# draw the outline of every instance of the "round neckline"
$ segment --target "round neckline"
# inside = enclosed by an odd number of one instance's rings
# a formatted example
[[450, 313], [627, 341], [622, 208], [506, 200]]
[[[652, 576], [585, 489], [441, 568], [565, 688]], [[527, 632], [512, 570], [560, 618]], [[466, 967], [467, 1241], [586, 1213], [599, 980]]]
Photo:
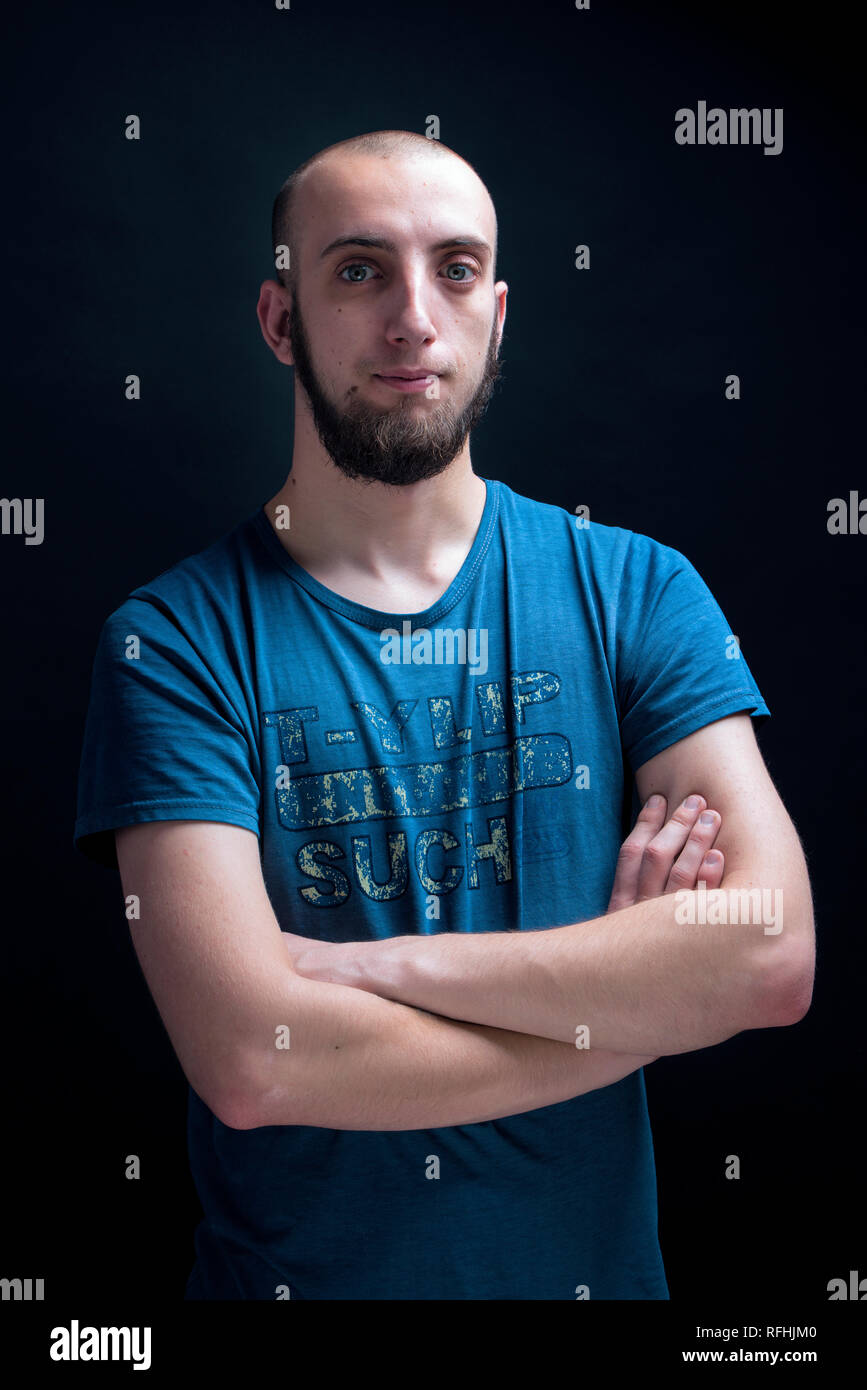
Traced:
[[330, 589], [312, 576], [283, 547], [275, 534], [263, 504], [251, 518], [270, 555], [291, 579], [302, 587], [314, 598], [345, 617], [373, 629], [392, 628], [407, 620], [415, 627], [425, 627], [441, 618], [461, 599], [472, 581], [487, 552], [498, 512], [500, 491], [498, 480], [483, 479], [486, 489], [485, 504], [475, 537], [462, 565], [447, 589], [434, 604], [423, 610], [415, 612], [390, 612], [365, 606]]

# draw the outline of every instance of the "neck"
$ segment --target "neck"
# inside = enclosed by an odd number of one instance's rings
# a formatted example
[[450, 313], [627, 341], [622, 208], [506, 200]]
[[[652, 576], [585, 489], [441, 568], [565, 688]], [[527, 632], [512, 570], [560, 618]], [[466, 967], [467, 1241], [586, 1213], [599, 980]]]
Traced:
[[486, 496], [485, 482], [472, 471], [468, 440], [462, 453], [438, 476], [414, 484], [397, 487], [346, 478], [327, 458], [295, 449], [290, 473], [281, 489], [265, 506], [273, 526], [277, 506], [289, 506], [289, 526], [274, 531], [292, 558], [313, 574], [386, 583], [409, 576], [421, 581], [432, 580], [448, 570], [459, 554], [461, 563], [471, 547], [480, 523]]

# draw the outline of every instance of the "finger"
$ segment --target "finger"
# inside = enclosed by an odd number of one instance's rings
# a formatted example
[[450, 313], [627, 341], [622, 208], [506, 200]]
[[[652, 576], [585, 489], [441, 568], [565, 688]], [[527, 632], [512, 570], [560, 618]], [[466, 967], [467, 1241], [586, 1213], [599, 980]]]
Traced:
[[690, 832], [682, 851], [672, 866], [664, 889], [666, 893], [695, 888], [704, 858], [713, 846], [720, 829], [722, 821], [720, 814], [711, 808], [707, 808], [699, 814]]
[[687, 797], [676, 809], [668, 821], [645, 848], [640, 868], [635, 902], [662, 895], [676, 859], [683, 849], [698, 817], [707, 805], [704, 797], [694, 793]]
[[723, 879], [725, 867], [725, 856], [720, 850], [712, 850], [705, 858], [699, 871], [698, 882], [704, 881], [707, 891], [711, 891], [719, 887]]
[[667, 803], [663, 796], [656, 794], [648, 799], [640, 811], [631, 833], [624, 841], [619, 851], [611, 897], [606, 911], [610, 912], [634, 904], [639, 874], [645, 848], [664, 825]]

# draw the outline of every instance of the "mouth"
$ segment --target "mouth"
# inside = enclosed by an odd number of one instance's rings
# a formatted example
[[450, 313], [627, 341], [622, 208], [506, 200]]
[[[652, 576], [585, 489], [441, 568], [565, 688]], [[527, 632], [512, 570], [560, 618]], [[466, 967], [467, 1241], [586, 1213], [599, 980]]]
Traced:
[[413, 373], [411, 374], [375, 374], [375, 378], [393, 389], [406, 393], [418, 393], [426, 390], [437, 377], [435, 373]]

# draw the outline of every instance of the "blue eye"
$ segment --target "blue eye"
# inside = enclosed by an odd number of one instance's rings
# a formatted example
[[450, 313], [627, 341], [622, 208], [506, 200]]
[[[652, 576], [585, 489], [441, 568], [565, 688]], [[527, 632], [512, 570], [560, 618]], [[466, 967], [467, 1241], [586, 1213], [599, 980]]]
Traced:
[[[371, 267], [365, 263], [352, 263], [354, 264], [343, 267], [338, 275], [342, 278], [346, 270], [358, 270], [371, 269]], [[358, 284], [367, 282], [364, 280], [360, 280], [356, 279], [345, 283], [354, 283]]]
[[[446, 272], [455, 269], [466, 271], [472, 271], [472, 279], [466, 276], [458, 278], [449, 275], [445, 276], [454, 284], [472, 284], [477, 277], [477, 273], [474, 267], [464, 262], [450, 262], [445, 268]], [[348, 271], [358, 271], [373, 270], [372, 266], [368, 263], [357, 262], [346, 265], [337, 273], [339, 278], [344, 278]], [[352, 278], [348, 280], [344, 279], [344, 283], [359, 284], [367, 283], [368, 277], [362, 278]]]
[[[462, 262], [451, 262], [446, 268], [446, 270], [458, 269], [459, 270], [472, 271], [474, 276], [476, 273], [473, 267], [466, 263]], [[463, 277], [459, 280], [455, 280], [454, 283], [471, 283], [473, 282]]]

